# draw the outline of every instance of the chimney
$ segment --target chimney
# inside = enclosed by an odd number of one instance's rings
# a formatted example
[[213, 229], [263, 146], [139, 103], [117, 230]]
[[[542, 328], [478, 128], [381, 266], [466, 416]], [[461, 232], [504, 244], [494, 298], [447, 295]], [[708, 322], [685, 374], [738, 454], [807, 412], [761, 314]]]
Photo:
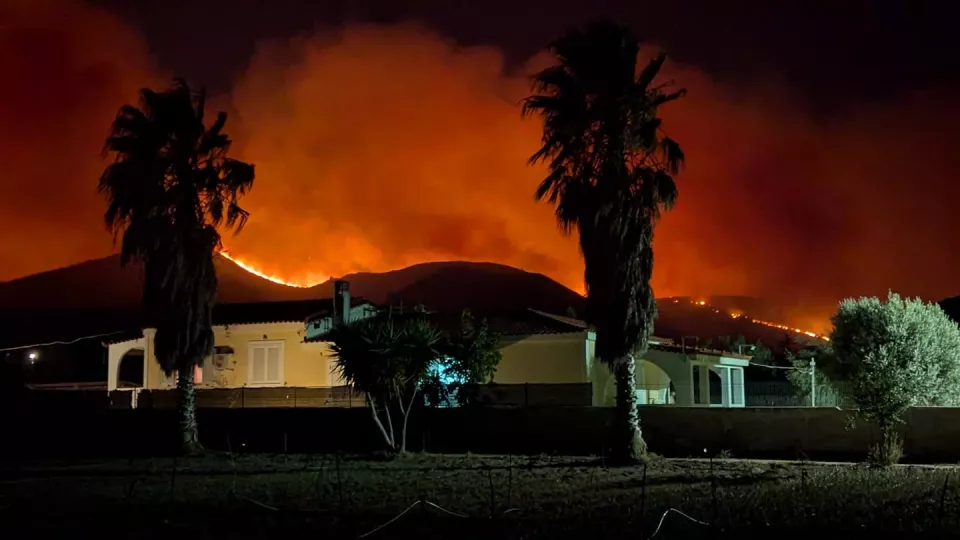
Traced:
[[349, 318], [350, 310], [350, 295], [349, 282], [342, 280], [337, 280], [334, 284], [333, 315], [333, 322], [334, 326], [341, 324], [345, 324], [350, 322]]

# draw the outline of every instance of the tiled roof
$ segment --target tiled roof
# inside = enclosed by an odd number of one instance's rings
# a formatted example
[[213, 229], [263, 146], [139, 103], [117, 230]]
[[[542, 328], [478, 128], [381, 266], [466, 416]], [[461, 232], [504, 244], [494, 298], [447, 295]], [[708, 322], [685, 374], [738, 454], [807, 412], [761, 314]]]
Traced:
[[[531, 309], [521, 311], [509, 312], [479, 313], [474, 314], [477, 320], [486, 320], [489, 328], [493, 334], [505, 337], [557, 334], [579, 333], [587, 331], [589, 327], [584, 322]], [[455, 314], [455, 329], [459, 331], [460, 314]]]
[[[525, 310], [485, 312], [473, 312], [476, 321], [484, 320], [493, 334], [502, 337], [514, 337], [538, 335], [581, 333], [588, 329], [587, 325], [581, 321], [564, 317], [558, 317], [536, 310], [529, 309]], [[451, 335], [459, 333], [462, 312], [428, 312], [424, 313], [410, 312], [402, 314], [393, 313], [392, 317], [426, 317], [441, 331]], [[324, 337], [318, 336], [309, 341], [322, 341]]]
[[[218, 326], [223, 325], [250, 324], [282, 322], [303, 322], [312, 317], [329, 315], [332, 311], [333, 299], [328, 299], [296, 301], [216, 304], [214, 308], [213, 315], [213, 324]], [[351, 305], [356, 306], [370, 303], [362, 298], [356, 297], [351, 299]]]
[[142, 338], [144, 337], [143, 331], [139, 329], [135, 330], [121, 331], [103, 338], [101, 342], [105, 345], [115, 344]]
[[[137, 309], [123, 310], [95, 309], [75, 309], [71, 310], [0, 310], [0, 348], [31, 346], [56, 342], [70, 342], [95, 339], [99, 342], [110, 344], [142, 337], [142, 328], [148, 328], [152, 326], [148, 318]], [[309, 317], [328, 315], [332, 310], [332, 299], [325, 299], [300, 301], [216, 304], [213, 313], [213, 325], [228, 325], [282, 322], [305, 322]], [[354, 297], [350, 303], [355, 306], [371, 303], [363, 298]]]
[[746, 360], [750, 360], [752, 356], [735, 353], [714, 349], [705, 349], [675, 344], [656, 344], [650, 343], [650, 349], [662, 350], [668, 352], [694, 354], [714, 356]]
[[530, 308], [529, 311], [530, 311], [541, 316], [549, 318], [564, 324], [584, 330], [588, 330], [592, 329], [591, 325], [582, 320], [574, 318], [552, 314]]

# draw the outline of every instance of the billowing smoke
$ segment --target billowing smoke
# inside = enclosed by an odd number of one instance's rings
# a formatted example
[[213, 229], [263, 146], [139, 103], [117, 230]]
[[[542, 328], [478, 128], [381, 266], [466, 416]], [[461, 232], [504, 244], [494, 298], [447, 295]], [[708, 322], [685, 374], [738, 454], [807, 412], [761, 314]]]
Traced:
[[108, 13], [71, 1], [45, 0], [0, 0], [0, 130], [0, 281], [105, 255], [111, 248], [111, 236], [104, 233], [103, 206], [96, 193], [97, 181], [105, 163], [100, 153], [111, 121], [122, 103], [136, 101], [138, 88], [164, 80], [156, 78], [145, 46], [136, 33]]
[[[227, 129], [236, 138], [235, 155], [257, 164], [257, 186], [244, 202], [253, 217], [240, 237], [225, 239], [232, 253], [286, 279], [308, 282], [359, 270], [382, 271], [428, 260], [490, 260], [544, 273], [580, 291], [582, 267], [575, 242], [558, 234], [550, 207], [533, 202], [532, 191], [545, 170], [525, 163], [539, 143], [539, 122], [520, 118], [518, 102], [529, 90], [529, 72], [550, 59], [540, 55], [519, 71], [506, 69], [502, 54], [494, 48], [462, 48], [422, 26], [356, 26], [262, 46], [230, 94], [216, 101], [233, 113]], [[787, 88], [761, 80], [720, 85], [695, 68], [671, 65], [664, 76], [689, 89], [688, 98], [663, 110], [668, 132], [683, 144], [689, 163], [679, 179], [680, 201], [657, 230], [655, 286], [659, 295], [752, 294], [799, 306], [790, 323], [820, 329], [839, 296], [884, 293], [887, 288], [936, 299], [960, 292], [952, 275], [960, 262], [960, 216], [950, 208], [960, 197], [956, 176], [960, 154], [951, 134], [960, 117], [949, 88], [927, 89], [883, 103], [867, 103], [828, 120], [813, 116]], [[1, 29], [0, 70], [18, 83], [0, 88], [0, 144], [6, 177], [0, 187], [0, 280], [108, 253], [111, 244], [100, 223], [102, 204], [95, 193], [102, 141], [117, 106], [133, 99], [135, 89], [158, 79], [136, 34], [102, 12], [73, 8], [86, 25], [41, 8], [19, 13]]]

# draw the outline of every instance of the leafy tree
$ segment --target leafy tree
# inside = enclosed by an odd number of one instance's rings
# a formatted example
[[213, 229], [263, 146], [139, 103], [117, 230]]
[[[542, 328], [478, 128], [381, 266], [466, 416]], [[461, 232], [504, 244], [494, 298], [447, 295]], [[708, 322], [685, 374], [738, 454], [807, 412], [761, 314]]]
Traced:
[[470, 311], [464, 311], [461, 316], [459, 333], [450, 337], [443, 354], [428, 375], [423, 385], [427, 400], [432, 406], [447, 405], [467, 405], [476, 401], [478, 386], [491, 382], [502, 356], [498, 346], [498, 339], [491, 333], [485, 319], [477, 323]]
[[799, 344], [796, 336], [789, 331], [785, 331], [782, 339], [779, 344], [779, 348], [782, 350], [784, 355], [791, 353], [795, 353], [799, 347]]
[[184, 81], [176, 80], [168, 91], [142, 90], [140, 108], [124, 104], [114, 121], [104, 149], [115, 157], [100, 177], [99, 190], [107, 197], [106, 224], [117, 235], [121, 235], [121, 265], [137, 260], [144, 266], [143, 308], [151, 325], [155, 327], [155, 356], [167, 375], [176, 372], [183, 450], [191, 454], [200, 450], [195, 410], [194, 369], [211, 353], [214, 344], [211, 315], [218, 284], [214, 266], [214, 254], [221, 246], [220, 229], [241, 230], [249, 214], [238, 205], [239, 198], [253, 186], [254, 166], [226, 157], [232, 142], [223, 130], [228, 115], [222, 111], [210, 127], [204, 126], [205, 92], [192, 92]]
[[736, 339], [732, 339], [729, 335], [723, 335], [718, 337], [718, 343], [722, 351], [735, 353], [746, 352], [744, 349], [748, 349], [747, 342], [744, 336], [741, 333]]
[[755, 344], [749, 347], [743, 347], [743, 353], [751, 355], [751, 361], [754, 362], [767, 365], [773, 365], [776, 361], [772, 350], [765, 346], [765, 344], [759, 339]]
[[830, 337], [840, 376], [846, 381], [845, 390], [857, 405], [861, 416], [876, 423], [881, 430], [883, 441], [874, 451], [883, 462], [891, 463], [899, 459], [899, 438], [897, 427], [909, 407], [918, 405], [955, 406], [960, 404], [960, 328], [935, 304], [925, 303], [919, 299], [904, 299], [891, 292], [885, 302], [875, 298], [844, 299], [832, 320], [834, 327]]
[[647, 452], [640, 430], [635, 378], [635, 356], [645, 354], [657, 312], [652, 286], [654, 228], [663, 209], [670, 209], [678, 196], [674, 180], [684, 158], [679, 145], [663, 133], [658, 107], [684, 96], [684, 90], [669, 92], [653, 82], [667, 58], [662, 52], [637, 72], [638, 39], [626, 28], [606, 21], [570, 32], [550, 45], [558, 62], [535, 75], [534, 94], [523, 102], [523, 115], [539, 115], [544, 121], [542, 145], [530, 161], [547, 163], [548, 173], [536, 191], [536, 198], [554, 204], [557, 222], [564, 233], [577, 231], [585, 265], [586, 319], [597, 328], [596, 355], [611, 367], [618, 385], [613, 458], [623, 462], [635, 461]]
[[[402, 453], [406, 452], [406, 439], [408, 420], [423, 381], [431, 368], [443, 354], [443, 335], [422, 316], [402, 317], [380, 317], [365, 319], [346, 325], [335, 327], [329, 335], [337, 369], [345, 381], [366, 395], [374, 421], [390, 450]], [[394, 416], [403, 419], [398, 440], [394, 427]]]
[[[818, 407], [831, 405], [840, 406], [842, 399], [839, 389], [843, 383], [837, 378], [835, 357], [830, 343], [820, 345], [809, 345], [800, 347], [795, 351], [788, 348], [784, 354], [785, 362], [794, 369], [787, 371], [786, 378], [799, 395], [810, 397], [811, 391], [815, 392], [815, 403]], [[814, 378], [815, 388], [811, 388], [810, 363], [812, 359], [815, 363], [815, 373]]]

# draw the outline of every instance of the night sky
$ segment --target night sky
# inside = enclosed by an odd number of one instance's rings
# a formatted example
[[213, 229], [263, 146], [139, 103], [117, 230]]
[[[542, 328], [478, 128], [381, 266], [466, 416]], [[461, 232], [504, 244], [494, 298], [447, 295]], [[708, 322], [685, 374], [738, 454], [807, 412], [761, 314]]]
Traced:
[[464, 46], [486, 45], [500, 48], [511, 64], [520, 65], [569, 27], [600, 18], [611, 18], [631, 26], [642, 39], [663, 46], [675, 60], [693, 65], [719, 80], [734, 80], [751, 76], [781, 76], [791, 87], [828, 112], [863, 100], [893, 97], [898, 92], [937, 83], [956, 82], [960, 74], [960, 59], [950, 20], [941, 2], [825, 1], [810, 0], [744, 1], [683, 0], [672, 2], [630, 1], [603, 1], [495, 0], [480, 2], [461, 0], [404, 1], [202, 0], [98, 0], [93, 4], [105, 6], [139, 28], [163, 67], [219, 91], [228, 91], [233, 80], [242, 74], [259, 42], [309, 34], [319, 28], [362, 23], [393, 24], [417, 20]]
[[95, 192], [102, 142], [114, 112], [144, 85], [162, 87], [174, 74], [211, 90], [217, 106], [233, 113], [227, 127], [236, 140], [235, 155], [257, 163], [258, 182], [245, 204], [254, 215], [244, 235], [227, 241], [231, 251], [273, 273], [305, 282], [359, 270], [381, 271], [425, 260], [491, 260], [545, 273], [579, 290], [581, 269], [575, 243], [558, 235], [549, 208], [532, 202], [532, 190], [543, 171], [524, 162], [538, 143], [538, 122], [521, 120], [517, 103], [529, 90], [528, 73], [550, 61], [543, 47], [569, 26], [606, 16], [628, 24], [650, 45], [664, 47], [674, 60], [665, 76], [689, 90], [689, 98], [663, 111], [668, 131], [685, 146], [689, 165], [679, 179], [680, 201], [658, 231], [655, 286], [661, 295], [747, 293], [798, 305], [795, 324], [821, 320], [842, 295], [884, 294], [888, 288], [937, 300], [959, 293], [960, 233], [956, 99], [960, 61], [948, 14], [936, 12], [940, 2], [769, 1], [589, 2], [508, 1], [318, 2], [232, 0], [0, 1], [0, 67], [8, 81], [0, 90], [0, 281], [110, 253], [112, 240], [100, 224], [103, 204]]

